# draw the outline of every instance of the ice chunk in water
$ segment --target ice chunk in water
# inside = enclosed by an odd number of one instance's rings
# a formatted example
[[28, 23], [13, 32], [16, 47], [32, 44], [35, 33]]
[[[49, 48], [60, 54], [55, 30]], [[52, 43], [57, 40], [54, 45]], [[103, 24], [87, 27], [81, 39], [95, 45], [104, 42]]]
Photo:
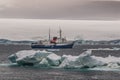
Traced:
[[33, 65], [36, 67], [42, 67], [42, 68], [46, 67], [50, 67], [50, 64], [49, 64], [47, 59], [45, 58], [43, 58], [41, 62], [39, 64]]
[[[90, 55], [92, 53], [89, 51], [87, 51], [82, 54], [78, 56], [66, 56], [66, 57], [63, 61], [59, 67], [70, 68], [77, 68], [90, 67], [94, 67], [100, 65], [98, 66], [103, 65], [104, 65], [104, 63], [96, 59]], [[64, 56], [63, 55], [63, 57], [64, 57]]]
[[63, 55], [62, 57], [55, 54], [55, 53], [44, 51], [27, 50], [23, 50], [18, 52], [14, 54], [13, 53], [10, 57], [9, 55], [9, 59], [10, 59], [12, 63], [18, 63], [20, 65], [24, 65], [24, 64], [28, 65], [32, 65], [32, 66], [34, 65], [40, 67], [50, 67], [55, 68], [53, 67], [64, 68], [86, 68], [101, 67], [116, 69], [120, 69], [120, 57], [109, 56], [104, 58], [102, 57], [92, 56], [91, 54], [91, 50], [86, 51], [81, 54], [78, 56], [67, 55]]
[[43, 51], [39, 51], [38, 49], [38, 51], [32, 50], [22, 50], [24, 51], [20, 51], [10, 56], [9, 55], [9, 60], [10, 58], [11, 62], [17, 62], [19, 64], [34, 64], [39, 63], [42, 59], [46, 57], [50, 54], [52, 54], [52, 52]]
[[47, 59], [48, 61], [51, 66], [56, 66], [60, 65], [61, 61], [60, 63], [61, 59], [61, 58], [62, 57], [57, 55], [53, 53], [49, 55], [48, 54]]

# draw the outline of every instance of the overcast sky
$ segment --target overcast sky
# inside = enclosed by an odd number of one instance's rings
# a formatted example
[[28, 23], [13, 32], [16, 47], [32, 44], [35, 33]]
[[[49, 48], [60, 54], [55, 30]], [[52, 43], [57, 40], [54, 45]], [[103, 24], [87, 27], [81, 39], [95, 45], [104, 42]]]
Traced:
[[37, 36], [42, 36], [42, 38], [44, 34], [47, 35], [49, 27], [51, 27], [51, 29], [55, 29], [51, 32], [55, 35], [59, 28], [59, 24], [60, 25], [63, 31], [63, 35], [67, 36], [69, 38], [74, 37], [77, 35], [81, 35], [86, 39], [95, 39], [93, 40], [99, 39], [97, 40], [106, 39], [120, 39], [120, 0], [0, 0], [0, 38], [15, 39], [21, 39], [30, 38], [30, 39]]
[[119, 20], [120, 18], [120, 1], [118, 0], [0, 0], [0, 18], [18, 18], [35, 19], [64, 19], [69, 20], [73, 19], [82, 20]]

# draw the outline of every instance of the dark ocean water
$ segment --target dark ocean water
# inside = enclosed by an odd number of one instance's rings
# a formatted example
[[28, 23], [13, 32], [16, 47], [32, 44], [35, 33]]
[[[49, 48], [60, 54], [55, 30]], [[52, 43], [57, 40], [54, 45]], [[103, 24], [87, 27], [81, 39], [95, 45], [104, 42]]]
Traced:
[[13, 67], [0, 67], [0, 79], [3, 80], [118, 80], [120, 79], [119, 74], [120, 76], [120, 72], [118, 71], [105, 71], [87, 70], [83, 69], [79, 70], [73, 69], [52, 69], [44, 68], [40, 69], [42, 68], [25, 67], [15, 67], [11, 66]]

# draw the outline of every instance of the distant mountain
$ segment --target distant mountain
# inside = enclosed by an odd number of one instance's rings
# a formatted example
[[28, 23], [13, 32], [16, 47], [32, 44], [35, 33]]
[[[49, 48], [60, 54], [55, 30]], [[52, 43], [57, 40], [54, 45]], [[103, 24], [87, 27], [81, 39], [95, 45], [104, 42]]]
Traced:
[[[102, 40], [98, 41], [90, 40], [79, 40], [78, 43], [80, 44], [84, 43], [82, 44], [87, 44], [85, 43], [90, 44], [120, 44], [120, 39], [115, 39], [117, 40], [108, 40], [110, 41]], [[10, 40], [6, 39], [0, 39], [0, 44], [20, 44], [18, 45], [22, 44], [29, 45], [32, 43], [35, 43], [36, 41], [25, 40], [17, 41]]]
[[0, 44], [28, 44], [28, 45], [34, 42], [36, 41], [23, 40], [19, 41], [14, 41], [6, 39], [0, 39]]
[[108, 42], [116, 43], [120, 43], [120, 39], [116, 39], [118, 40], [111, 40]]

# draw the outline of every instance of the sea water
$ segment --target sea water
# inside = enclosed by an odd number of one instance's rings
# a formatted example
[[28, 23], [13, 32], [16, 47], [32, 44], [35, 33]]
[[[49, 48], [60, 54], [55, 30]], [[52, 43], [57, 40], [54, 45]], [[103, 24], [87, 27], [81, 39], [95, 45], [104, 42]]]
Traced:
[[[90, 65], [93, 63], [91, 62], [99, 62], [103, 61], [103, 63], [108, 63], [105, 65], [100, 65], [92, 67], [74, 67], [75, 65], [73, 67], [75, 68], [62, 68], [57, 65], [58, 66], [48, 66], [50, 67], [42, 66], [26, 66], [28, 65], [23, 66], [16, 63], [1, 63], [0, 66], [0, 79], [7, 80], [32, 80], [36, 79], [37, 80], [55, 80], [118, 80], [120, 79], [119, 74], [120, 76], [119, 61], [119, 57], [110, 56], [106, 57], [100, 57], [92, 55], [91, 56], [91, 51], [87, 51], [89, 52], [85, 52], [80, 55], [76, 56], [68, 55], [63, 55], [62, 61], [64, 60], [63, 58], [68, 58], [70, 62], [69, 62], [70, 64], [72, 60], [73, 61], [72, 64], [76, 64], [76, 57], [77, 59], [77, 60], [81, 61], [83, 65], [85, 64]], [[16, 54], [21, 53], [26, 55], [18, 55], [18, 56], [23, 58], [28, 57], [29, 59], [30, 54], [36, 53], [34, 52], [36, 51], [27, 50], [23, 50], [23, 51], [16, 52], [18, 53]], [[51, 59], [56, 61], [58, 57], [59, 58], [59, 59], [61, 58], [56, 55], [57, 57], [56, 57], [53, 59]], [[47, 51], [41, 51], [39, 51], [45, 53], [44, 52], [48, 53], [47, 52]], [[46, 61], [44, 61], [42, 62], [46, 64]], [[52, 52], [50, 58], [50, 59], [53, 54]], [[87, 60], [88, 62], [87, 64], [86, 62]], [[96, 61], [93, 61], [94, 59]], [[45, 59], [47, 58], [42, 58]], [[84, 61], [85, 63], [83, 64]], [[88, 64], [89, 63], [90, 61], [90, 64]], [[27, 54], [25, 54], [26, 52]], [[28, 53], [29, 55], [27, 55]], [[84, 60], [81, 60], [82, 59]], [[114, 60], [116, 61], [113, 61]], [[80, 63], [79, 64], [80, 66]]]

